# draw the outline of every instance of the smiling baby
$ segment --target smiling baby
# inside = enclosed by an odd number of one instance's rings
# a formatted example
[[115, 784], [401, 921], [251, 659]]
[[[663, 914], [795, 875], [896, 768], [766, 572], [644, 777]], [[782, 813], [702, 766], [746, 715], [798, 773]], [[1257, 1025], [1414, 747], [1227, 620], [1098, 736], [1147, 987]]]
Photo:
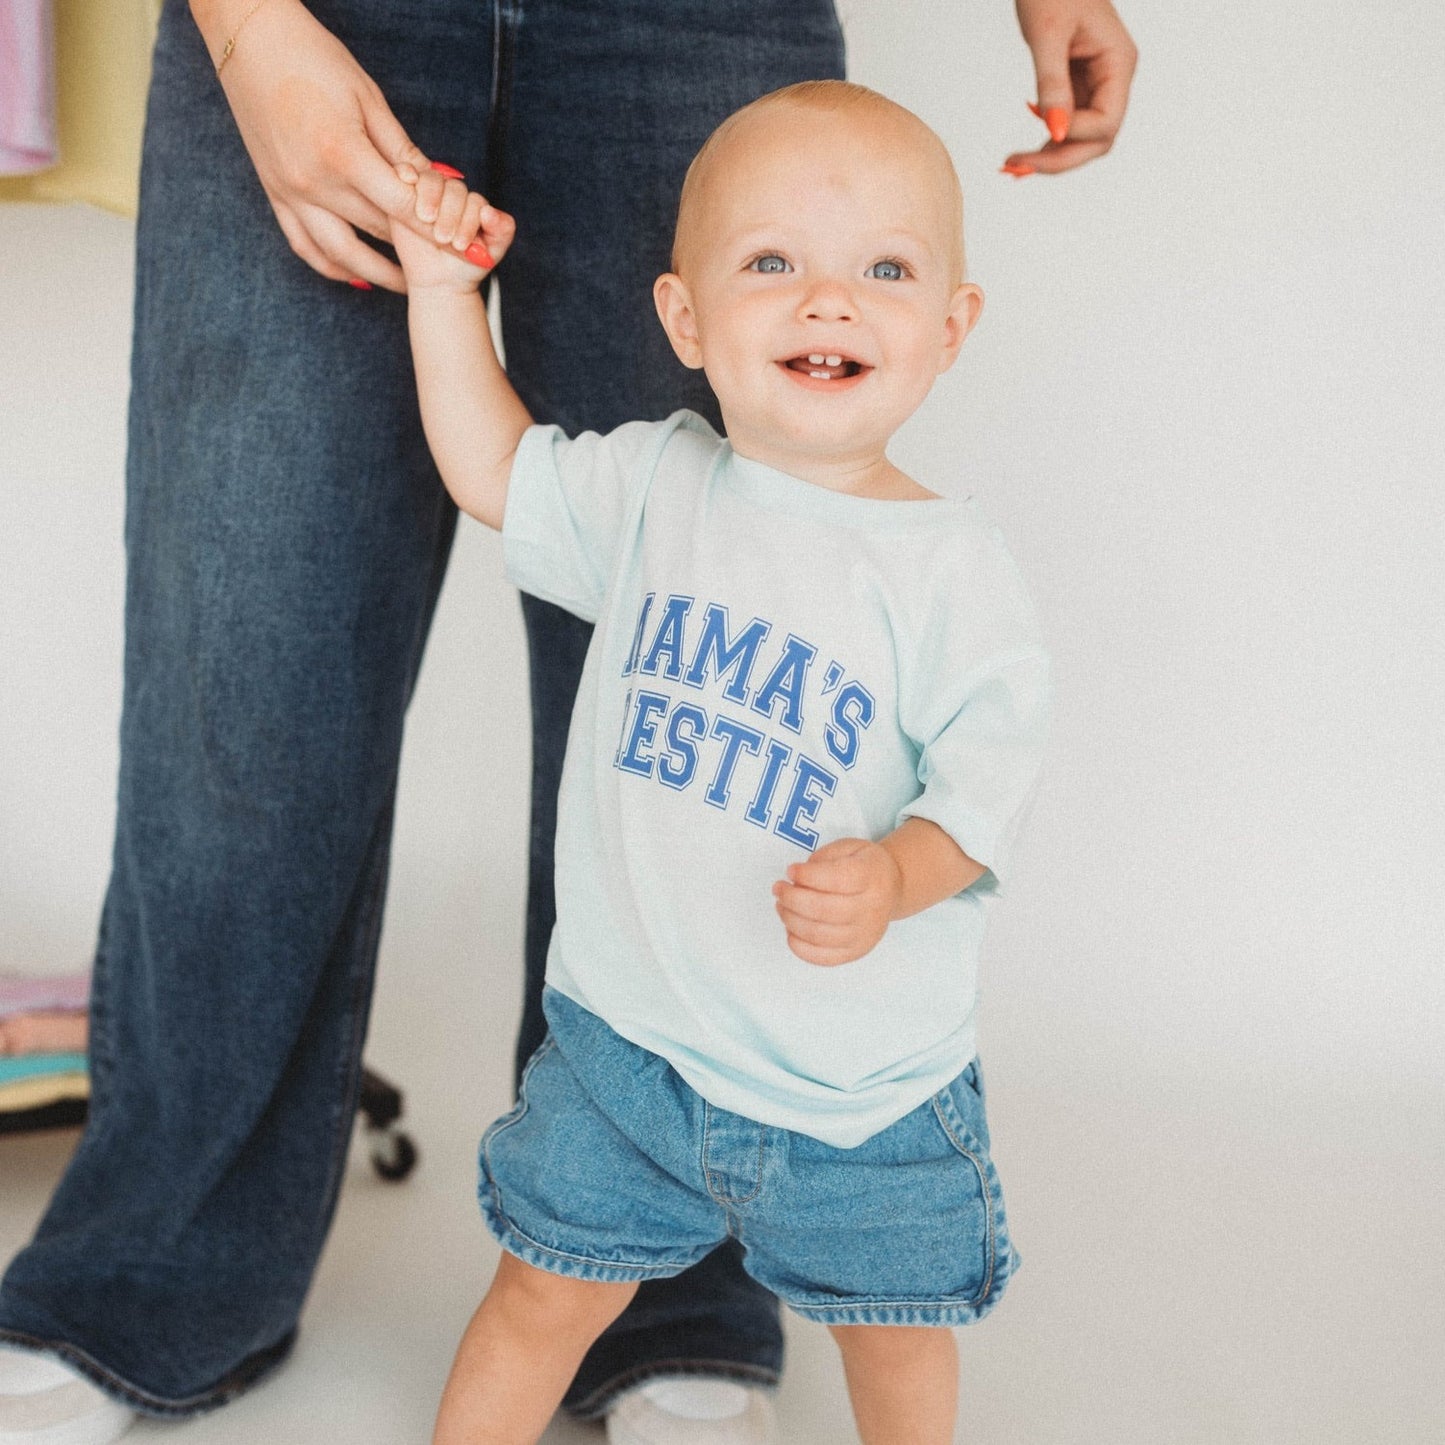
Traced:
[[861, 1439], [943, 1445], [952, 1440], [958, 1383], [953, 1327], [989, 1311], [1016, 1265], [989, 1143], [975, 1039], [975, 979], [984, 924], [1038, 769], [1046, 724], [1049, 670], [1031, 605], [997, 530], [968, 502], [946, 498], [895, 467], [886, 448], [960, 351], [983, 301], [964, 273], [961, 190], [945, 146], [916, 116], [870, 90], [829, 80], [779, 90], [725, 120], [694, 160], [682, 189], [672, 265], [653, 287], [659, 317], [682, 364], [706, 372], [727, 436], [690, 411], [574, 437], [533, 421], [497, 361], [475, 263], [502, 261], [516, 225], [455, 177], [403, 170], [435, 244], [397, 227], [423, 420], [443, 481], [461, 509], [500, 531], [511, 579], [596, 625], [572, 718], [559, 807], [556, 922], [547, 963], [547, 1038], [528, 1064], [515, 1107], [485, 1132], [480, 1193], [484, 1219], [504, 1250], [497, 1273], [460, 1346], [435, 1427], [438, 1445], [537, 1440], [587, 1349], [646, 1280], [679, 1273], [731, 1239], [755, 1278], [838, 1340]]

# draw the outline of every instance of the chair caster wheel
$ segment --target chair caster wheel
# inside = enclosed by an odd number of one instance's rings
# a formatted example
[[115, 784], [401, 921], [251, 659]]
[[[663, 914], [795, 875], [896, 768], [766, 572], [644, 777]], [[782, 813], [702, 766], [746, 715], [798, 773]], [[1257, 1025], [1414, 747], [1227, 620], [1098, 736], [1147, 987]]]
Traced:
[[398, 1182], [410, 1175], [418, 1160], [418, 1151], [410, 1136], [399, 1129], [388, 1127], [383, 1129], [367, 1131], [370, 1158], [377, 1175], [389, 1182]]

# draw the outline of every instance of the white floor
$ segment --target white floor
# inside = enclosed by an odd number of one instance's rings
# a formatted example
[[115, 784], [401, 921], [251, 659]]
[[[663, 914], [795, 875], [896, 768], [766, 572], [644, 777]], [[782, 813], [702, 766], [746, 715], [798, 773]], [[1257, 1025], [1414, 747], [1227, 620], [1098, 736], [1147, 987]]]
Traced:
[[[961, 1337], [963, 1410], [957, 1440], [975, 1445], [1430, 1445], [1445, 1438], [1445, 1398], [1438, 1367], [1445, 1334], [1445, 1275], [1440, 1262], [1440, 1159], [1420, 1153], [1420, 1129], [1383, 1096], [1306, 1101], [1155, 1100], [1034, 1093], [995, 1100], [1015, 1224], [1027, 1262], [997, 1313]], [[423, 1442], [452, 1348], [495, 1257], [470, 1204], [474, 1120], [451, 1076], [434, 1061], [411, 1061], [402, 1072], [424, 1162], [410, 1181], [395, 1187], [375, 1179], [358, 1150], [294, 1357], [272, 1381], [220, 1413], [181, 1425], [146, 1424], [136, 1437], [197, 1445], [408, 1445]], [[778, 1404], [786, 1445], [849, 1445], [856, 1440], [832, 1343], [820, 1327], [788, 1318], [789, 1361]], [[0, 1254], [21, 1243], [65, 1157], [70, 1136], [0, 1140]], [[544, 1439], [552, 1445], [601, 1441], [599, 1428], [559, 1420]], [[459, 1041], [452, 1029], [437, 1039], [436, 1059]]]
[[[1320, 1021], [1278, 1008], [1280, 976], [1249, 952], [1189, 947], [1217, 973], [1124, 960], [1109, 977], [1108, 929], [1077, 930], [1067, 891], [1023, 883], [1038, 912], [1000, 917], [988, 997], [991, 1123], [1024, 1269], [994, 1317], [964, 1335], [961, 1440], [974, 1445], [1432, 1445], [1445, 1440], [1445, 1227], [1445, 1103], [1438, 1068], [1421, 1070], [1407, 1047], [1390, 1069], [1311, 1042]], [[369, 1059], [403, 1085], [423, 1164], [403, 1186], [380, 1183], [358, 1150], [292, 1361], [270, 1383], [218, 1414], [178, 1426], [144, 1425], [135, 1437], [194, 1445], [407, 1445], [425, 1440], [452, 1349], [495, 1258], [473, 1204], [473, 1159], [478, 1132], [505, 1104], [518, 992], [526, 794], [525, 657], [514, 601], [500, 581], [493, 541], [464, 528], [409, 727], [392, 885]], [[106, 872], [119, 659], [120, 499], [129, 229], [113, 217], [0, 210], [0, 325], [18, 328], [0, 358], [0, 968], [83, 965]], [[854, 1440], [840, 1369], [825, 1331], [790, 1319], [790, 1358], [779, 1406], [787, 1445], [847, 1445]], [[0, 1258], [26, 1240], [73, 1140], [60, 1136], [0, 1139]], [[1157, 930], [1160, 948], [1213, 924], [1181, 881]], [[1320, 954], [1319, 1015], [1333, 1019], [1357, 953]], [[1237, 992], [1196, 1030], [1191, 1015], [1206, 983]], [[558, 1422], [551, 1443], [600, 1441], [599, 1429]], [[1074, 744], [1091, 768], [1110, 755], [1106, 737]], [[1369, 989], [1390, 988], [1391, 951], [1379, 951]], [[1246, 1031], [1255, 1012], [1265, 1024], [1236, 1049], [1221, 1019]], [[1400, 1012], [1401, 1039], [1435, 1026]], [[1097, 997], [1078, 981], [1089, 970], [1106, 981]]]

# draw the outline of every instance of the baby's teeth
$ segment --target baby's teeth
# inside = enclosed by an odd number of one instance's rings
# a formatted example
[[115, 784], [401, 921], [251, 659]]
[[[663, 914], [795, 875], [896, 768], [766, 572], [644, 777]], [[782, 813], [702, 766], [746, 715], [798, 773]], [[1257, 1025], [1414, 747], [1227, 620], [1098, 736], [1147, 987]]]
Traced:
[[817, 379], [832, 379], [830, 373], [826, 371], [815, 371], [810, 371], [810, 377]]
[[820, 365], [825, 364], [825, 357], [821, 354], [809, 354], [808, 361], [814, 365]]
[[825, 358], [825, 365], [833, 367], [840, 365], [842, 361], [841, 355], [830, 355]]

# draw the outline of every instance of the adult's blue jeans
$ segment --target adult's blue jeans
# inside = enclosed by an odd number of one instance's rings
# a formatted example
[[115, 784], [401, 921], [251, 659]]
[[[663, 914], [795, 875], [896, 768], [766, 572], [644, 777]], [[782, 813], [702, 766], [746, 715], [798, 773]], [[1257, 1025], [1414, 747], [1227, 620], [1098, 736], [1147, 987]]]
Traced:
[[[292, 255], [274, 221], [184, 1], [168, 0], [156, 52], [143, 164], [128, 462], [125, 680], [116, 844], [94, 970], [91, 1121], [32, 1243], [13, 1261], [0, 1288], [0, 1337], [50, 1347], [143, 1412], [183, 1416], [224, 1402], [285, 1357], [334, 1208], [351, 1130], [385, 887], [402, 724], [454, 532], [455, 514], [426, 452], [411, 378], [402, 298], [326, 282]], [[424, 151], [458, 166], [520, 224], [499, 280], [508, 369], [532, 414], [575, 431], [664, 416], [684, 404], [718, 419], [700, 376], [678, 366], [652, 313], [651, 280], [665, 268], [681, 174], [711, 127], [747, 99], [797, 79], [842, 74], [841, 35], [829, 0], [313, 0], [312, 11], [352, 49]], [[776, 1307], [724, 1249], [678, 1279], [652, 1283], [588, 1358], [567, 1400], [579, 1414], [599, 1414], [619, 1390], [653, 1373], [694, 1369], [768, 1383], [782, 1363]], [[528, 1000], [518, 1057], [540, 1043], [542, 962], [552, 919], [551, 858], [556, 786], [586, 627], [527, 598], [536, 764], [527, 947]]]

